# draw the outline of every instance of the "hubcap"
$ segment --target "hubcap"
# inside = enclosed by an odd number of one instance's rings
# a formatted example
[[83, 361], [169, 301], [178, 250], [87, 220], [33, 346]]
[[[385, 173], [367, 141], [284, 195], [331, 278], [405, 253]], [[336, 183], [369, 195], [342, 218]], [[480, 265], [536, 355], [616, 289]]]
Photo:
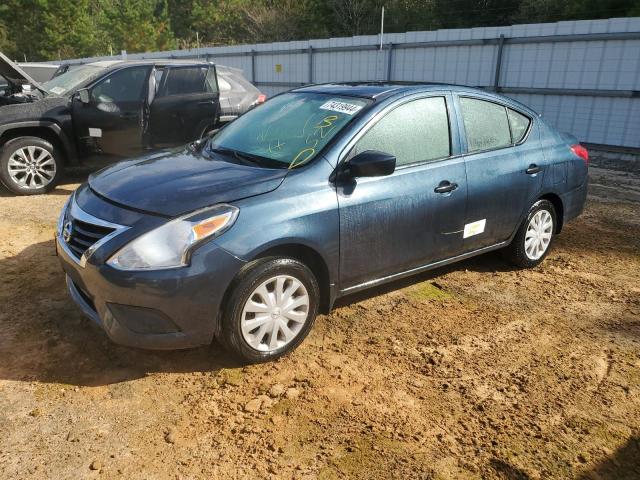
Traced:
[[292, 341], [301, 331], [308, 318], [309, 312], [309, 295], [304, 285], [297, 279], [288, 275], [278, 275], [267, 280], [257, 287], [249, 297], [242, 312], [241, 325], [242, 335], [247, 344], [256, 350], [269, 352], [279, 349]]
[[553, 219], [550, 213], [546, 210], [540, 210], [534, 214], [529, 223], [526, 231], [525, 240], [525, 251], [528, 258], [532, 260], [538, 260], [544, 255], [550, 243], [553, 232]]
[[54, 178], [56, 173], [56, 163], [50, 152], [38, 146], [28, 146], [17, 149], [10, 157], [8, 163], [8, 172], [12, 181], [22, 188], [32, 189], [36, 189], [44, 187], [50, 183]]

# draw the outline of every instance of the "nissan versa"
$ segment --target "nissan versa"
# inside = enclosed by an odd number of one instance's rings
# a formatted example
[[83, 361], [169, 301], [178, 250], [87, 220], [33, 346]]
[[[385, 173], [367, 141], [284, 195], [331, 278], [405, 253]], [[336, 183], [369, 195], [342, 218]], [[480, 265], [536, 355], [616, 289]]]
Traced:
[[214, 337], [247, 362], [271, 360], [295, 348], [308, 335], [318, 311], [329, 311], [337, 297], [498, 248], [518, 267], [534, 267], [544, 259], [556, 234], [583, 209], [587, 187], [588, 152], [572, 137], [556, 132], [536, 113], [511, 99], [470, 88], [447, 85], [331, 84], [301, 88], [276, 96], [225, 127], [207, 141], [199, 141], [182, 150], [164, 151], [114, 165], [93, 176], [71, 196], [60, 217], [56, 244], [72, 298], [116, 343], [151, 348], [181, 348], [210, 343]]

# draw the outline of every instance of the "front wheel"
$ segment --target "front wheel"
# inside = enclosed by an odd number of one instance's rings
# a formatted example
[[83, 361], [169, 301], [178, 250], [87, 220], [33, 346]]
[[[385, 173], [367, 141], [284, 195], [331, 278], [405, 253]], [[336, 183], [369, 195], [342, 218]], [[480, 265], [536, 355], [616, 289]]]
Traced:
[[524, 268], [533, 268], [542, 262], [548, 253], [554, 238], [554, 234], [556, 229], [556, 212], [552, 203], [547, 200], [540, 200], [533, 204], [510, 245], [504, 251], [506, 258], [515, 265]]
[[313, 272], [304, 264], [294, 259], [273, 257], [252, 262], [241, 272], [231, 286], [231, 293], [225, 305], [220, 338], [226, 347], [233, 351], [241, 360], [252, 363], [268, 361], [279, 357], [293, 350], [302, 342], [309, 332], [317, 315], [319, 300], [319, 288]]
[[45, 193], [55, 187], [61, 177], [63, 168], [61, 153], [51, 144], [40, 137], [17, 137], [3, 145], [0, 150], [0, 179], [7, 189], [18, 195], [35, 195]]

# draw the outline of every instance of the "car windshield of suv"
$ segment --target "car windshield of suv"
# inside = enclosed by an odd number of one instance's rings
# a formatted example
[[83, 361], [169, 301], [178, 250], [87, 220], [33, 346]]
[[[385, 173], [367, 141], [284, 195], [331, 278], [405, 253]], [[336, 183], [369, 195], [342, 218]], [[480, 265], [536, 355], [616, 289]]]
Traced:
[[234, 157], [239, 161], [277, 168], [294, 168], [305, 164], [312, 160], [332, 138], [365, 108], [371, 102], [366, 99], [314, 93], [287, 93], [275, 97], [240, 117], [223, 129], [211, 139], [205, 151]]
[[43, 84], [44, 89], [57, 95], [63, 95], [79, 86], [88, 79], [98, 74], [105, 69], [103, 67], [92, 65], [84, 65], [73, 69], [72, 69], [44, 83]]

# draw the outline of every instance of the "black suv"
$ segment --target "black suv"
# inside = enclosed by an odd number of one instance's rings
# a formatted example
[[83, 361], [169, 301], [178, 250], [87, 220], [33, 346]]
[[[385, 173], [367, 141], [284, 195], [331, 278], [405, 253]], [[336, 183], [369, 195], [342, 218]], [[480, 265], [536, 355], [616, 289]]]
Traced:
[[215, 65], [200, 61], [153, 60], [145, 61], [108, 61], [84, 64], [40, 85], [0, 52], [0, 74], [9, 83], [4, 92], [0, 92], [0, 181], [12, 192], [23, 195], [40, 194], [52, 189], [60, 179], [65, 165], [73, 165], [96, 154], [125, 157], [138, 154], [143, 151], [182, 145], [198, 138], [216, 127], [219, 115], [219, 92]]

